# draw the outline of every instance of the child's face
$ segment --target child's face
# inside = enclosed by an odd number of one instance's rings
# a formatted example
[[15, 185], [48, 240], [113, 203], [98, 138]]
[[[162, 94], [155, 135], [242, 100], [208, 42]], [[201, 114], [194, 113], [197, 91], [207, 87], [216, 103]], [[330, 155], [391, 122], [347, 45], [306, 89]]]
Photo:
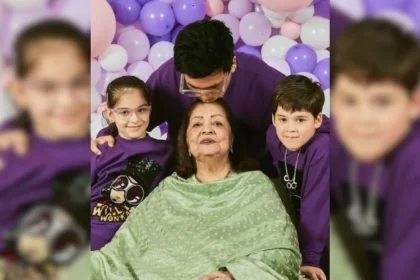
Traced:
[[146, 131], [150, 121], [150, 109], [146, 99], [143, 96], [137, 89], [126, 89], [112, 110], [108, 108], [106, 109], [106, 113], [109, 119], [116, 124], [120, 136], [125, 139], [140, 139], [146, 137]]
[[14, 83], [13, 87], [16, 99], [21, 106], [28, 111], [36, 132], [49, 139], [60, 140], [80, 138], [87, 135], [90, 115], [90, 89], [89, 62], [81, 55], [79, 50], [74, 44], [67, 41], [60, 40], [39, 43], [27, 49], [27, 54], [26, 58], [31, 68], [27, 76]]
[[320, 127], [322, 123], [322, 114], [319, 114], [316, 119], [310, 112], [304, 111], [300, 111], [290, 112], [285, 110], [279, 106], [275, 114], [272, 119], [274, 126], [275, 126], [277, 135], [282, 144], [289, 150], [294, 151], [298, 150], [303, 146], [315, 135], [316, 129]]
[[339, 138], [348, 151], [358, 160], [366, 162], [373, 162], [382, 158], [396, 147], [410, 131], [411, 125], [418, 111], [414, 98], [409, 97], [409, 93], [401, 86], [389, 81], [370, 83], [361, 83], [343, 75], [337, 77], [331, 98], [331, 109], [335, 127]]

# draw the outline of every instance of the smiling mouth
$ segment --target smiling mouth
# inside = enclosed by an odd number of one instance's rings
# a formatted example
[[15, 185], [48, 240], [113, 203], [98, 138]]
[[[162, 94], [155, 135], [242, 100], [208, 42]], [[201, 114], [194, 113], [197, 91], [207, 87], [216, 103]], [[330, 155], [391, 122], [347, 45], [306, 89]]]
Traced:
[[199, 143], [202, 144], [211, 144], [215, 143], [215, 141], [211, 139], [204, 139]]

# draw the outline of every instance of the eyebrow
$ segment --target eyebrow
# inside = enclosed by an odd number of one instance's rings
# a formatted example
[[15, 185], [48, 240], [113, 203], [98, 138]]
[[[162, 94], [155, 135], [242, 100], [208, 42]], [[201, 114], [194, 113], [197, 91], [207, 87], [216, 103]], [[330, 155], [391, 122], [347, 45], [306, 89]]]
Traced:
[[[308, 118], [308, 116], [302, 115], [295, 115], [297, 116], [292, 116], [295, 117], [304, 118]], [[277, 114], [276, 117], [288, 117], [288, 116], [280, 114]]]
[[217, 83], [213, 85], [208, 87], [202, 88], [197, 87], [187, 82], [187, 85], [192, 88], [197, 89], [204, 89], [202, 90], [209, 89], [213, 89], [218, 87], [224, 82], [224, 78], [222, 81]]
[[[217, 114], [209, 116], [212, 118], [215, 117], [219, 117], [217, 116], [221, 117], [226, 118], [226, 117], [220, 114]], [[191, 119], [191, 120], [195, 118], [198, 118], [202, 119], [205, 117], [201, 116], [196, 116], [192, 118]]]
[[[138, 109], [149, 105], [147, 104], [143, 104], [139, 106], [133, 109]], [[119, 107], [115, 109], [128, 109], [128, 110], [132, 108], [124, 107]]]

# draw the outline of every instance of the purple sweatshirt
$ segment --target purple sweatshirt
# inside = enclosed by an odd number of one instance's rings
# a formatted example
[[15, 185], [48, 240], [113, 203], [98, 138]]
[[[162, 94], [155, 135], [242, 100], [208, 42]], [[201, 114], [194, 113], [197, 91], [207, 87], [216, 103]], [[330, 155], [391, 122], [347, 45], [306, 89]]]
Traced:
[[285, 154], [286, 148], [279, 140], [276, 133], [275, 127], [271, 125], [266, 134], [267, 147], [278, 175], [286, 187], [288, 185], [284, 178], [287, 173], [291, 180], [294, 176], [294, 172], [296, 168], [296, 188], [287, 188], [299, 222], [298, 231], [300, 248], [302, 255], [302, 266], [311, 266], [320, 267], [320, 263], [321, 257], [329, 242], [329, 204], [330, 182], [330, 169], [329, 148], [330, 150], [329, 119], [324, 115], [323, 125], [316, 132], [314, 136], [300, 149], [300, 153], [287, 150], [286, 158], [287, 172], [285, 165]]
[[[37, 204], [44, 203], [51, 203], [56, 193], [67, 198], [66, 204], [81, 202], [84, 206], [83, 201], [88, 201], [89, 181], [88, 171], [89, 171], [89, 147], [90, 140], [88, 136], [82, 140], [74, 141], [50, 142], [41, 138], [36, 135], [31, 135], [29, 140], [30, 146], [29, 152], [26, 156], [22, 157], [16, 155], [13, 150], [0, 151], [0, 157], [5, 160], [5, 166], [0, 172], [0, 190], [1, 194], [0, 203], [0, 212], [5, 214], [0, 216], [0, 255], [12, 249], [7, 247], [6, 236], [27, 212], [29, 208]], [[81, 211], [88, 211], [87, 206], [86, 209]]]
[[115, 145], [112, 149], [106, 144], [99, 146], [102, 153], [100, 156], [92, 154], [91, 161], [91, 250], [99, 250], [111, 240], [115, 233], [133, 210], [159, 183], [164, 177], [168, 160], [172, 154], [172, 146], [168, 141], [157, 140], [147, 136], [143, 139], [135, 140], [126, 140], [117, 135]]
[[[230, 83], [225, 94], [224, 99], [229, 105], [233, 113], [233, 117], [238, 123], [239, 130], [246, 142], [248, 149], [252, 156], [259, 156], [265, 147], [265, 133], [271, 122], [271, 97], [274, 91], [276, 85], [284, 76], [279, 72], [261, 60], [254, 56], [243, 53], [235, 53], [238, 66], [236, 71], [233, 75]], [[177, 133], [181, 123], [182, 119], [188, 108], [196, 99], [182, 95], [179, 91], [180, 79], [180, 73], [176, 72], [174, 63], [174, 59], [170, 59], [151, 75], [146, 83], [153, 92], [153, 108], [151, 118], [150, 127], [153, 128], [166, 121], [169, 127], [168, 137], [172, 139]], [[99, 136], [107, 134], [106, 129], [102, 129], [98, 135]]]
[[[419, 274], [420, 254], [420, 205], [419, 201], [420, 193], [420, 122], [416, 123], [410, 133], [400, 145], [383, 159], [381, 164], [363, 164], [355, 162], [338, 141], [332, 130], [331, 163], [331, 185], [332, 195], [331, 199], [336, 203], [332, 212], [340, 211], [344, 213], [344, 217], [350, 226], [352, 233], [358, 240], [362, 251], [373, 271], [373, 279], [389, 280], [394, 279], [417, 279]], [[352, 219], [352, 216], [356, 216], [354, 210], [360, 205], [364, 215], [366, 209], [373, 209], [375, 223], [359, 223], [360, 219]], [[369, 193], [375, 194], [369, 199]], [[375, 202], [369, 204], [369, 200]]]

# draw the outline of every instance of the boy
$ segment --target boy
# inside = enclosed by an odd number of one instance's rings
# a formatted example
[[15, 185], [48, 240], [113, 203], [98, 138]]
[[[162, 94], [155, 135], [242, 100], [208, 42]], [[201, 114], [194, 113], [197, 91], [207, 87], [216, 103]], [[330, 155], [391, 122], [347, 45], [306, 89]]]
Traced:
[[298, 229], [300, 248], [303, 259], [300, 273], [314, 279], [327, 279], [324, 273], [320, 267], [321, 257], [328, 243], [329, 217], [329, 181], [330, 177], [329, 160], [329, 129], [328, 118], [323, 125], [322, 109], [324, 104], [325, 97], [320, 85], [313, 82], [307, 77], [298, 75], [291, 75], [282, 80], [277, 86], [272, 97], [272, 121], [273, 125], [269, 127], [266, 136], [267, 147], [277, 171], [276, 177], [280, 178], [286, 187], [291, 198], [298, 221]]
[[[333, 127], [331, 149], [331, 182], [332, 218], [334, 217], [335, 227], [347, 247], [346, 251], [352, 256], [353, 265], [360, 275], [358, 279], [378, 279], [385, 280], [418, 278], [420, 259], [420, 204], [418, 200], [420, 193], [420, 149], [419, 100], [418, 87], [420, 68], [420, 49], [418, 41], [413, 37], [388, 21], [376, 19], [367, 19], [350, 26], [339, 36], [333, 47], [331, 77], [332, 93], [331, 98]], [[331, 273], [349, 267], [349, 263], [341, 263], [332, 251]], [[341, 215], [341, 219], [335, 219], [336, 214]]]

